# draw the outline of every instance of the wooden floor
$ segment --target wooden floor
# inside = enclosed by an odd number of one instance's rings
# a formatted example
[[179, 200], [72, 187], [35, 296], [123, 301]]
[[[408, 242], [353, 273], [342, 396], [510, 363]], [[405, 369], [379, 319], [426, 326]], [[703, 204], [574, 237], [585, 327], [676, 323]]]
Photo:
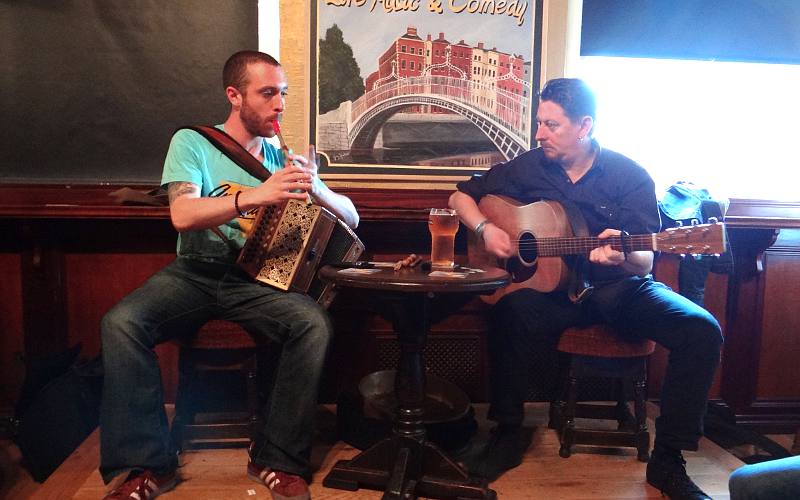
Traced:
[[[522, 465], [506, 473], [491, 485], [501, 499], [631, 499], [662, 498], [659, 492], [645, 483], [645, 464], [637, 461], [634, 449], [610, 449], [575, 446], [572, 457], [565, 459], [558, 456], [558, 440], [555, 432], [547, 428], [547, 404], [528, 404], [526, 425], [535, 427], [532, 444], [527, 451]], [[165, 500], [238, 499], [270, 499], [266, 488], [248, 480], [245, 471], [247, 457], [245, 448], [234, 448], [185, 452], [180, 470], [181, 483], [172, 491], [162, 496]], [[31, 492], [17, 491], [13, 499], [101, 499], [106, 491], [97, 469], [99, 461], [99, 436], [96, 430], [46, 482]], [[321, 406], [318, 421], [319, 431], [315, 440], [313, 463], [316, 470], [311, 488], [312, 499], [380, 499], [381, 492], [365, 490], [351, 492], [322, 487], [322, 479], [337, 460], [352, 458], [359, 450], [333, 438], [334, 408]], [[709, 440], [703, 438], [698, 452], [685, 453], [689, 474], [714, 499], [728, 499], [727, 481], [730, 472], [741, 465], [741, 461]], [[486, 405], [475, 405], [480, 428], [477, 439], [484, 439], [490, 426], [485, 419]], [[651, 418], [658, 411], [654, 405], [647, 405]]]

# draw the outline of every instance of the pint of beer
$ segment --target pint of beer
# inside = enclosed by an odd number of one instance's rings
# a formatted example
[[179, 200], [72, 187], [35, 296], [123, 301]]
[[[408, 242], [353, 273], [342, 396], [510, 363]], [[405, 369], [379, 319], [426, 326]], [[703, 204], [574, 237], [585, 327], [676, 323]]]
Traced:
[[459, 227], [459, 221], [456, 211], [451, 209], [437, 209], [435, 208], [430, 210], [429, 219], [429, 230], [431, 234], [432, 241], [431, 262], [433, 269], [446, 269], [451, 270], [454, 266], [454, 242], [455, 236]]

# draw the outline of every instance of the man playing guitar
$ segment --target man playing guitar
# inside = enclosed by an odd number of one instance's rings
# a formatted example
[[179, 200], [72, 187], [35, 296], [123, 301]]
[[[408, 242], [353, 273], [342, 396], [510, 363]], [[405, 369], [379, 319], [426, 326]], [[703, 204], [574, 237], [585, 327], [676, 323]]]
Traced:
[[531, 363], [553, 363], [558, 336], [567, 327], [605, 321], [627, 338], [650, 338], [671, 351], [661, 396], [661, 414], [656, 420], [655, 448], [647, 468], [647, 481], [671, 498], [708, 499], [687, 475], [681, 450], [697, 450], [707, 398], [719, 357], [722, 340], [719, 324], [710, 313], [651, 278], [654, 252], [629, 245], [627, 234], [656, 233], [661, 226], [653, 181], [643, 168], [625, 156], [603, 148], [592, 138], [596, 107], [594, 95], [584, 82], [576, 79], [556, 79], [547, 83], [542, 91], [536, 118], [538, 147], [459, 184], [448, 202], [468, 228], [474, 229], [486, 252], [498, 258], [519, 260], [526, 242], [514, 229], [513, 214], [497, 210], [497, 196], [523, 204], [544, 200], [564, 209], [575, 230], [585, 225], [586, 236], [597, 237], [597, 247], [586, 250], [579, 280], [591, 285], [573, 295], [560, 288], [552, 290], [521, 286], [501, 297], [492, 308], [489, 337], [491, 402], [489, 416], [498, 423], [486, 448], [468, 465], [475, 474], [494, 479], [504, 471], [519, 465], [527, 445], [521, 427], [528, 386], [528, 368]]

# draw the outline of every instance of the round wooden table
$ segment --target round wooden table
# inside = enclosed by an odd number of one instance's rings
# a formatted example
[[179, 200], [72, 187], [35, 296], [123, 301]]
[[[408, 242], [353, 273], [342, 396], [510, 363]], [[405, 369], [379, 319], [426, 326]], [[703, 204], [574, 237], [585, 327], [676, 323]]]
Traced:
[[473, 479], [438, 447], [427, 440], [424, 423], [425, 375], [423, 351], [432, 320], [442, 318], [465, 301], [440, 299], [467, 299], [473, 294], [489, 293], [510, 283], [510, 274], [498, 268], [488, 268], [480, 272], [468, 272], [462, 277], [432, 273], [419, 267], [395, 271], [391, 268], [376, 268], [365, 271], [325, 266], [319, 270], [319, 278], [340, 288], [347, 287], [363, 292], [365, 298], [376, 304], [379, 312], [391, 321], [400, 346], [400, 354], [395, 381], [395, 394], [399, 405], [393, 434], [351, 459], [338, 461], [323, 481], [323, 486], [354, 491], [361, 487], [384, 490], [383, 499], [406, 499], [421, 496], [432, 498], [471, 498], [492, 499], [497, 494], [488, 487], [485, 481]]

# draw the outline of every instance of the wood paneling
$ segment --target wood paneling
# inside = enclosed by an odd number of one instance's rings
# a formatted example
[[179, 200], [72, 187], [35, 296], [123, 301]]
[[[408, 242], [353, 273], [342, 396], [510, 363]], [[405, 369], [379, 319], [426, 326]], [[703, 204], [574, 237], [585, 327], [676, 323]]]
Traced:
[[[16, 237], [0, 241], [0, 268], [5, 278], [0, 288], [0, 322], [4, 337], [0, 340], [4, 398], [14, 398], [23, 380], [14, 353], [42, 354], [82, 341], [86, 355], [95, 355], [99, 348], [99, 320], [111, 306], [174, 257], [175, 235], [164, 207], [118, 206], [109, 203], [110, 186], [0, 186], [0, 231]], [[745, 424], [776, 429], [800, 424], [800, 392], [798, 360], [800, 317], [796, 303], [800, 271], [800, 228], [797, 204], [734, 199], [728, 222], [736, 268], [731, 276], [711, 274], [707, 283], [706, 305], [720, 322], [726, 338], [722, 363], [711, 393]], [[354, 200], [363, 219], [357, 232], [367, 246], [366, 259], [395, 260], [410, 253], [427, 254], [431, 250], [426, 218], [429, 207], [446, 207], [449, 190], [404, 191], [339, 189]], [[323, 400], [332, 401], [339, 390], [380, 365], [380, 356], [391, 356], [392, 333], [387, 322], [344, 297], [331, 309], [337, 332], [323, 386]], [[456, 351], [430, 352], [431, 368], [448, 373], [454, 363], [463, 365], [472, 345], [479, 346], [465, 388], [476, 402], [486, 398], [485, 307], [477, 300], [449, 319], [434, 326], [431, 336], [436, 346], [455, 346]], [[169, 344], [158, 347], [168, 400], [174, 391], [175, 348]], [[677, 258], [662, 255], [657, 262], [657, 277], [677, 289]], [[650, 366], [651, 396], [657, 396], [668, 354], [663, 350], [654, 355]], [[466, 239], [463, 227], [457, 237], [457, 261], [466, 262]]]
[[22, 292], [21, 259], [19, 253], [0, 253], [0, 312], [0, 381], [0, 408], [10, 408], [17, 399], [24, 376], [24, 367], [21, 358], [25, 350], [22, 323]]
[[65, 270], [67, 291], [67, 316], [69, 345], [80, 342], [84, 345], [83, 353], [90, 357], [98, 354], [100, 346], [100, 322], [104, 314], [129, 293], [143, 283], [148, 278], [175, 258], [174, 254], [132, 254], [70, 253], [65, 255]]
[[764, 260], [765, 275], [764, 282], [763, 320], [758, 351], [759, 376], [756, 391], [758, 399], [778, 401], [782, 399], [798, 399], [796, 386], [800, 385], [800, 353], [800, 305], [797, 300], [800, 296], [800, 247], [797, 242], [800, 238], [800, 230], [787, 230], [782, 232], [775, 244], [767, 251]]

